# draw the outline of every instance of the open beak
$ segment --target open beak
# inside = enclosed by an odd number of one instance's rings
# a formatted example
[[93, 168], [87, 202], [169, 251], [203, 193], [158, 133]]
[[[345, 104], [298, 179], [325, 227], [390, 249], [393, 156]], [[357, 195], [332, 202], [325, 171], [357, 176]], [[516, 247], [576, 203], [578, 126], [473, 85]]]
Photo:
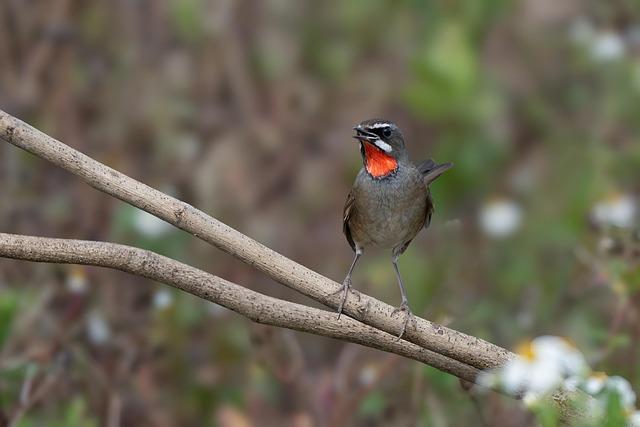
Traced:
[[354, 129], [357, 133], [352, 137], [360, 141], [372, 143], [374, 143], [374, 141], [378, 139], [377, 135], [371, 132], [367, 131], [361, 126], [356, 126]]
[[389, 153], [393, 151], [392, 147], [381, 139], [379, 136], [372, 132], [365, 130], [362, 126], [358, 125], [353, 129], [357, 132], [353, 137], [358, 140], [362, 142], [366, 142], [370, 144], [387, 153]]

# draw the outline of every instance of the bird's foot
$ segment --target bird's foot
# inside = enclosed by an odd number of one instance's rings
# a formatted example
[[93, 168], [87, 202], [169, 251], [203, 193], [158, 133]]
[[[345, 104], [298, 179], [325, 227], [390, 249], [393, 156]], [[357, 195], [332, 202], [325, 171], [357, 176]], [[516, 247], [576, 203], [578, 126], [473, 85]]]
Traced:
[[[348, 275], [344, 280], [341, 286], [338, 290], [334, 292], [329, 295], [330, 297], [338, 294], [342, 295], [340, 304], [338, 308], [338, 319], [340, 319], [348, 294], [351, 289], [351, 279]], [[358, 300], [360, 298], [359, 294], [354, 292], [358, 296]]]
[[412, 322], [415, 329], [416, 325], [416, 321], [414, 316], [410, 309], [407, 301], [403, 301], [400, 306], [394, 309], [391, 315], [394, 316], [398, 313], [404, 312], [404, 320], [400, 334], [398, 335], [398, 339], [401, 339], [404, 334], [405, 334], [407, 326], [410, 320]]

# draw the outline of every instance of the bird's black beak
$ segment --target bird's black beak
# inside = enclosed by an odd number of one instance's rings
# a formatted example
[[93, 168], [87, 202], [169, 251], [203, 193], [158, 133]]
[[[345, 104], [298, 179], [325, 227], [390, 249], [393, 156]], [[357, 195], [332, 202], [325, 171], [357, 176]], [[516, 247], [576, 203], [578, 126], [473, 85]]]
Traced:
[[352, 137], [360, 141], [372, 142], [377, 139], [379, 139], [377, 135], [371, 132], [366, 130], [360, 125], [359, 125], [354, 128], [356, 134]]

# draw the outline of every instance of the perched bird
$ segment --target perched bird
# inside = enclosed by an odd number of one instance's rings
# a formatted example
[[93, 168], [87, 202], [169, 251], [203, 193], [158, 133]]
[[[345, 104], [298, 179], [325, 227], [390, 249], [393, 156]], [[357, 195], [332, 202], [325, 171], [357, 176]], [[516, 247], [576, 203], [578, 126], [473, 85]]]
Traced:
[[393, 313], [405, 312], [405, 319], [400, 337], [404, 334], [408, 322], [412, 315], [410, 310], [404, 285], [397, 264], [398, 259], [421, 229], [429, 226], [434, 207], [428, 186], [444, 172], [452, 167], [452, 163], [437, 164], [431, 159], [416, 165], [410, 162], [401, 131], [393, 122], [380, 119], [370, 119], [362, 122], [354, 128], [356, 133], [354, 137], [359, 141], [363, 165], [347, 198], [343, 212], [343, 231], [349, 244], [355, 252], [355, 256], [340, 289], [333, 294], [341, 293], [343, 295], [337, 312], [340, 317], [351, 286], [351, 277], [355, 266], [365, 248], [372, 246], [392, 249], [392, 261], [402, 298], [401, 304]]

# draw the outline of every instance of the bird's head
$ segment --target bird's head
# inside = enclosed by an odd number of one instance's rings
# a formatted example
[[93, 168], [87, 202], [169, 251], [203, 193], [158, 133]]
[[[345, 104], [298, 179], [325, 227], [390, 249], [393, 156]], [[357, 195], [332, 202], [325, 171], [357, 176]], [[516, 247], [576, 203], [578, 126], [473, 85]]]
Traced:
[[371, 119], [363, 121], [354, 128], [356, 133], [354, 136], [360, 143], [360, 150], [363, 157], [363, 161], [368, 173], [377, 179], [388, 175], [397, 169], [398, 161], [407, 160], [408, 156], [405, 148], [403, 135], [398, 127], [391, 121], [380, 119]]

